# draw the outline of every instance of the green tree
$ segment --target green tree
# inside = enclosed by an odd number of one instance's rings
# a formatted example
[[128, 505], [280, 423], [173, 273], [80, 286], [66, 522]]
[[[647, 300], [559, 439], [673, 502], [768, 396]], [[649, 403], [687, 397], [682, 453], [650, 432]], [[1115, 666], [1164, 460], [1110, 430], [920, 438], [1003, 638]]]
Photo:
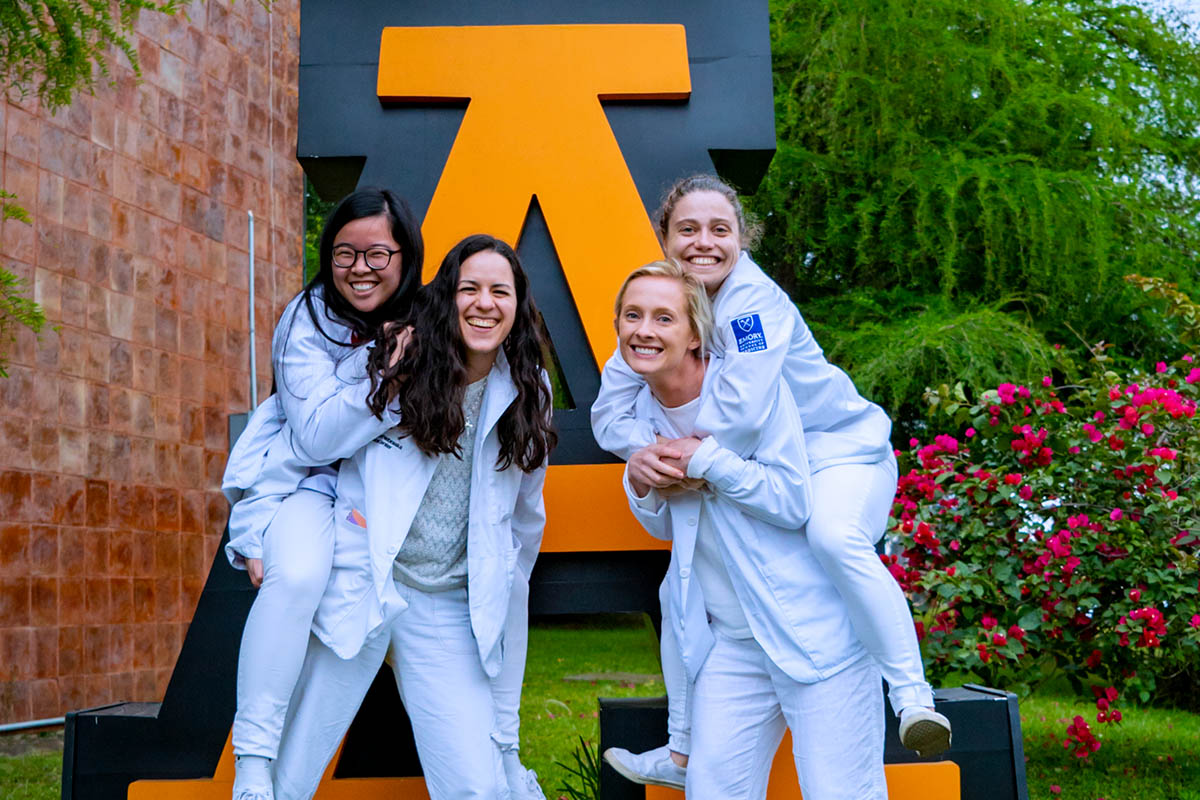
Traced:
[[[31, 93], [51, 112], [69, 103], [77, 91], [93, 91], [99, 78], [110, 78], [110, 63], [121, 53], [140, 77], [137, 51], [130, 37], [138, 14], [144, 9], [174, 14], [179, 0], [10, 0], [0, 4], [0, 75], [6, 100], [15, 93], [23, 97]], [[22, 325], [38, 333], [46, 320], [39, 306], [28, 297], [26, 283], [8, 269], [0, 267], [0, 377], [6, 376], [4, 352]], [[30, 222], [28, 214], [12, 194], [0, 192], [2, 218]]]
[[136, 47], [129, 38], [138, 15], [143, 9], [171, 13], [178, 9], [178, 0], [11, 0], [0, 5], [0, 61], [6, 93], [15, 90], [24, 95], [32, 91], [50, 110], [68, 104], [76, 91], [94, 89], [98, 77], [110, 77], [110, 64], [120, 53], [126, 57], [136, 73], [140, 74]]
[[1054, 364], [1050, 341], [1081, 351], [1085, 342], [1108, 341], [1126, 358], [1163, 357], [1179, 353], [1178, 327], [1155, 297], [1122, 280], [1130, 272], [1169, 280], [1194, 295], [1200, 225], [1200, 44], [1185, 27], [1120, 0], [773, 0], [771, 5], [778, 152], [752, 203], [767, 228], [759, 259], [796, 298], [823, 344], [868, 393], [905, 417], [919, 418], [923, 386], [959, 379], [966, 367], [977, 385], [1039, 377]]

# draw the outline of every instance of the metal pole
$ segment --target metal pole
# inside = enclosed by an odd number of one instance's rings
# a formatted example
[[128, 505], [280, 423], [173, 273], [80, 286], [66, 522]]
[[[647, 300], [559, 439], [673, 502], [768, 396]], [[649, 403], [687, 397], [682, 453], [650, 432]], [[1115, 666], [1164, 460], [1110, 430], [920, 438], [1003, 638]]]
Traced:
[[0, 725], [0, 734], [6, 734], [51, 727], [58, 726], [65, 724], [65, 717], [56, 717], [16, 723], [11, 723]]
[[248, 218], [249, 244], [248, 273], [249, 327], [249, 351], [250, 411], [253, 412], [257, 407], [257, 402], [255, 314], [255, 234], [254, 215], [252, 211], [247, 211]]

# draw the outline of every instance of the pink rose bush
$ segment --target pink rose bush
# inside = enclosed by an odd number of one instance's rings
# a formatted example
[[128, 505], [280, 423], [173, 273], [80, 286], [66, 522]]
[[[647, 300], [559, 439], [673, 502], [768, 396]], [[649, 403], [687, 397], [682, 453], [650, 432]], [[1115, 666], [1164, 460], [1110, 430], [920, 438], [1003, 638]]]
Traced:
[[[975, 402], [943, 388], [939, 402], [943, 433], [898, 452], [902, 472], [892, 513], [890, 554], [880, 557], [911, 600], [928, 673], [935, 684], [951, 673], [968, 674], [985, 683], [1023, 693], [1039, 684], [1064, 678], [1081, 694], [1096, 699], [1096, 725], [1120, 723], [1122, 698], [1151, 702], [1173, 681], [1190, 685], [1200, 674], [1200, 418], [1196, 420], [1200, 374], [1189, 357], [1174, 363], [1158, 362], [1149, 373], [1098, 373], [1076, 385], [1058, 387], [1049, 377], [1030, 387], [1006, 383], [980, 394]], [[1062, 745], [1076, 756], [1085, 759], [1101, 745], [1089, 722], [1078, 716], [1068, 728]]]

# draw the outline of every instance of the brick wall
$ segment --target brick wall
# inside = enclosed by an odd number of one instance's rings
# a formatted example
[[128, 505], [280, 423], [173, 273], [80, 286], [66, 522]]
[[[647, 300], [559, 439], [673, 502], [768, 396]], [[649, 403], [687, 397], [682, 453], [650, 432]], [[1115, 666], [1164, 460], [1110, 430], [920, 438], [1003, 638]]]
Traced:
[[227, 416], [248, 408], [247, 209], [256, 216], [256, 345], [260, 399], [269, 391], [269, 336], [282, 305], [300, 287], [303, 219], [302, 180], [295, 156], [299, 0], [275, 0], [269, 13], [256, 1], [193, 3], [185, 16], [141, 15], [135, 35], [144, 81], [122, 66], [114, 71], [115, 82], [51, 115], [29, 99], [0, 103], [0, 184], [31, 212], [33, 223], [4, 222], [0, 261], [29, 281], [51, 324], [37, 340], [25, 330], [8, 350], [11, 374], [0, 385], [0, 723], [62, 715], [65, 711], [122, 700], [160, 700], [221, 535], [228, 509], [218, 489], [227, 451]]

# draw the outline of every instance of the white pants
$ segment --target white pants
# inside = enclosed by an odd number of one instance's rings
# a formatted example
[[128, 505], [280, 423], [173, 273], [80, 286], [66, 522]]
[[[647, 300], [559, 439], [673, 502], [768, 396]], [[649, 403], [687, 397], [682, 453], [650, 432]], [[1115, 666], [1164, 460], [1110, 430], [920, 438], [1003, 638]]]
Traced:
[[327, 763], [336, 751], [385, 657], [390, 661], [401, 697], [412, 723], [416, 745], [431, 800], [500, 799], [509, 797], [497, 739], [491, 684], [481, 665], [476, 641], [471, 631], [466, 588], [428, 594], [399, 583], [396, 588], [409, 604], [381, 635], [373, 637], [354, 658], [342, 660], [314, 636], [309, 639], [303, 669], [290, 704], [275, 767], [275, 797], [279, 800], [308, 800], [316, 790]]
[[687, 770], [686, 793], [688, 800], [761, 800], [765, 798], [771, 765], [786, 726], [792, 733], [796, 768], [804, 800], [886, 800], [887, 793], [883, 767], [884, 720], [882, 690], [878, 668], [867, 656], [828, 679], [809, 684], [798, 683], [777, 668], [754, 639], [734, 640], [717, 633], [716, 641], [695, 682], [691, 696], [692, 728], [692, 751]]
[[[334, 548], [333, 498], [302, 488], [284, 500], [265, 536], [263, 557], [264, 579], [246, 622], [239, 655], [236, 709], [232, 737], [235, 754], [276, 758], [284, 719], [304, 661], [314, 614], [329, 579]], [[528, 584], [519, 571], [515, 577], [505, 632], [505, 660], [501, 671], [492, 684], [497, 717], [496, 740], [504, 750], [519, 747], [519, 706], [525, 666], [528, 635]]]
[[[926, 681], [910, 608], [898, 584], [879, 559], [874, 547], [885, 531], [896, 488], [897, 470], [894, 457], [875, 464], [852, 464], [830, 467], [812, 475], [814, 508], [805, 532], [815, 555], [839, 591], [859, 639], [875, 659], [889, 685], [889, 699], [895, 714], [910, 706], [933, 706], [932, 688]], [[680, 753], [689, 754], [688, 684], [678, 645], [668, 625], [664, 624], [660, 644], [664, 681], [668, 696], [669, 748]], [[664, 582], [659, 594], [663, 609], [667, 607]]]
[[264, 578], [246, 621], [239, 656], [237, 684], [237, 706], [231, 735], [235, 754], [276, 758], [284, 717], [305, 657], [313, 616], [329, 578], [334, 546], [333, 497], [303, 488], [285, 498], [264, 537], [263, 556]]
[[923, 664], [910, 608], [898, 584], [880, 560], [874, 545], [884, 535], [897, 484], [897, 465], [892, 457], [875, 464], [847, 464], [826, 468], [812, 475], [813, 510], [805, 532], [814, 554], [840, 593], [857, 636], [877, 663], [889, 687], [889, 699], [896, 714], [908, 706], [933, 706], [933, 691], [924, 676]]

